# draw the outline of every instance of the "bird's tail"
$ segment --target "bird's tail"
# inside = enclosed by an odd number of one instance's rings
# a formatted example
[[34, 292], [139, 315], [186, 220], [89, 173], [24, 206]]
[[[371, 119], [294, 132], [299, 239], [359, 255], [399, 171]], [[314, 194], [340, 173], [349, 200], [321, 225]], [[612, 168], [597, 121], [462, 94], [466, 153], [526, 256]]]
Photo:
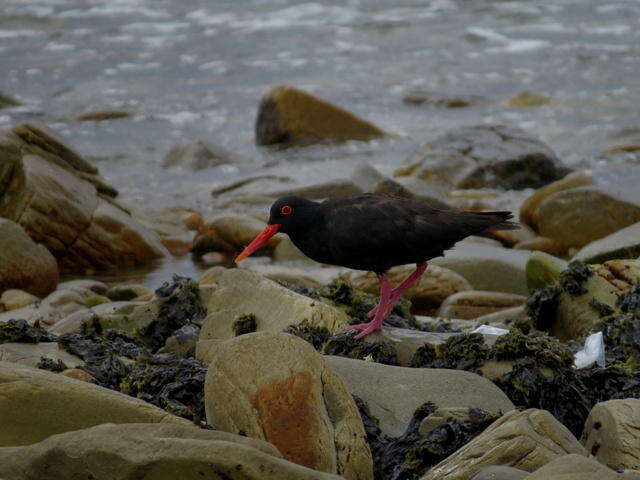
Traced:
[[513, 230], [520, 229], [520, 225], [516, 222], [510, 220], [513, 216], [512, 212], [506, 211], [490, 211], [488, 212], [474, 212], [475, 215], [483, 216], [482, 223], [488, 226], [479, 233], [481, 233], [499, 230]]

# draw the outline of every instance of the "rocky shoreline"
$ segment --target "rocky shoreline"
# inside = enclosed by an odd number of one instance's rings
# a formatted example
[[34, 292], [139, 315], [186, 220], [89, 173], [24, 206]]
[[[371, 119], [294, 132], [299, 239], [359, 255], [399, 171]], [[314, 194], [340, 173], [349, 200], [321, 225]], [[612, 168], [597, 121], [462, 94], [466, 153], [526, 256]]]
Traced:
[[[352, 177], [303, 185], [267, 167], [252, 177], [215, 189], [210, 210], [200, 211], [178, 206], [160, 212], [123, 204], [95, 167], [47, 126], [28, 122], [0, 135], [0, 426], [0, 478], [157, 478], [465, 480], [640, 478], [640, 264], [638, 174], [632, 171], [570, 172], [548, 146], [519, 129], [499, 125], [459, 128], [422, 146], [390, 177], [365, 164], [354, 167]], [[382, 331], [358, 341], [345, 331], [375, 305], [377, 282], [372, 274], [311, 263], [286, 237], [274, 236], [263, 256], [234, 269], [231, 258], [261, 230], [273, 198], [289, 193], [318, 198], [369, 192], [416, 198], [446, 208], [519, 210], [522, 229], [468, 239], [430, 265], [425, 275], [396, 307]], [[293, 87], [279, 87], [264, 99], [256, 128], [258, 143], [298, 149], [313, 143], [390, 137], [383, 129]], [[196, 279], [176, 275], [154, 291], [140, 284], [107, 284], [95, 279], [95, 272], [131, 268], [189, 254], [207, 269]], [[250, 160], [201, 141], [173, 148], [165, 164], [191, 169]], [[600, 351], [584, 353], [586, 339], [601, 331]], [[407, 266], [391, 270], [392, 281], [406, 276]], [[61, 274], [78, 279], [60, 282]]]

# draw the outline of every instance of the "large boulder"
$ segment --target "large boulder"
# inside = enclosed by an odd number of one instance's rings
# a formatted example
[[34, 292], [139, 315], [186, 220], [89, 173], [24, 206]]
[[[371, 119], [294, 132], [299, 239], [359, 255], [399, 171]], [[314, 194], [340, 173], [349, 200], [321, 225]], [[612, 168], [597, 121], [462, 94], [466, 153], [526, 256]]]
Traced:
[[511, 411], [499, 419], [478, 436], [427, 472], [420, 480], [466, 480], [484, 466], [495, 465], [502, 465], [532, 472], [559, 457], [573, 453], [586, 457], [587, 453], [570, 431], [556, 420], [548, 411], [542, 410], [530, 409], [523, 411]]
[[640, 257], [640, 221], [607, 236], [586, 245], [573, 256], [572, 260], [578, 260], [587, 263], [601, 263], [609, 260], [620, 259], [631, 259]]
[[583, 454], [573, 454], [561, 455], [540, 468], [533, 473], [524, 478], [527, 480], [624, 480], [625, 476], [614, 471], [599, 463], [594, 459], [585, 457]]
[[59, 279], [58, 266], [55, 259], [47, 249], [41, 245], [35, 243], [18, 224], [8, 219], [0, 218], [0, 293], [10, 289], [19, 289], [24, 290], [39, 297], [43, 297], [55, 290]]
[[514, 406], [504, 393], [489, 380], [470, 372], [459, 370], [399, 367], [335, 356], [326, 356], [325, 360], [331, 368], [345, 379], [350, 393], [363, 399], [368, 405], [372, 415], [380, 421], [379, 425], [383, 432], [392, 436], [399, 436], [404, 432], [417, 408], [429, 401], [440, 407], [451, 407], [480, 408], [486, 411], [497, 414], [512, 410]]
[[279, 86], [273, 88], [261, 101], [255, 125], [256, 141], [257, 145], [264, 145], [280, 143], [291, 144], [304, 144], [322, 141], [370, 140], [374, 138], [386, 136], [385, 132], [371, 123], [357, 117], [348, 111], [317, 98], [308, 93], [289, 86]]
[[596, 404], [592, 409], [586, 421], [582, 435], [581, 442], [585, 447], [600, 462], [616, 470], [627, 469], [640, 470], [640, 415], [640, 399], [632, 398], [627, 398], [606, 401]]
[[250, 161], [248, 157], [235, 153], [213, 143], [208, 141], [198, 140], [191, 140], [175, 146], [167, 153], [163, 160], [163, 168], [179, 167], [194, 172], [212, 167], [230, 163], [247, 163]]
[[[442, 303], [448, 297], [456, 293], [471, 290], [471, 285], [465, 278], [453, 271], [436, 265], [431, 265], [417, 282], [403, 293], [403, 297], [411, 300], [411, 310], [413, 314], [428, 315], [434, 315]], [[339, 276], [356, 288], [369, 293], [378, 294], [380, 286], [378, 277], [371, 272], [357, 271], [347, 271]], [[410, 265], [394, 267], [388, 271], [387, 276], [395, 286], [414, 271], [415, 267]]]
[[436, 180], [456, 188], [477, 188], [494, 187], [508, 189], [521, 189], [531, 187], [540, 187], [565, 175], [567, 170], [553, 152], [547, 145], [518, 128], [499, 125], [458, 128], [425, 144], [405, 160], [404, 165], [395, 171], [395, 177], [414, 176], [424, 180]]
[[99, 386], [30, 367], [6, 362], [0, 362], [0, 446], [28, 445], [39, 442], [52, 435], [85, 428], [104, 423], [170, 423], [184, 425], [192, 425], [189, 421], [172, 415], [161, 409], [141, 400]]
[[200, 333], [196, 354], [200, 361], [209, 362], [220, 343], [243, 333], [258, 331], [281, 332], [288, 326], [306, 321], [312, 326], [325, 327], [332, 333], [337, 333], [345, 329], [349, 324], [347, 315], [337, 308], [317, 300], [296, 293], [256, 273], [238, 269], [221, 269], [213, 280], [213, 292], [207, 302], [207, 315]]
[[265, 442], [223, 432], [199, 429], [192, 426], [136, 424], [121, 425], [106, 424], [85, 429], [52, 436], [35, 445], [0, 448], [0, 476], [13, 480], [33, 480], [37, 479], [62, 480], [72, 479], [117, 480], [139, 479], [144, 480], [199, 480], [206, 478], [257, 480], [338, 480], [342, 477], [314, 471], [283, 460], [276, 449]]
[[218, 428], [233, 433], [243, 432], [250, 437], [268, 441], [276, 446], [285, 459], [316, 470], [339, 474], [349, 480], [373, 478], [372, 461], [359, 411], [342, 378], [334, 373], [310, 344], [294, 336], [282, 333], [262, 332], [244, 335], [221, 344], [216, 355], [212, 358], [205, 382], [205, 403], [208, 422]]
[[146, 263], [169, 254], [156, 235], [140, 225], [112, 199], [118, 193], [97, 174], [97, 169], [75, 152], [53, 132], [41, 125], [25, 124], [14, 128], [11, 132], [0, 136], [0, 156], [2, 163], [0, 170], [0, 192], [0, 216], [16, 221], [32, 239], [43, 244], [57, 259], [61, 267], [70, 269], [83, 268], [95, 268], [102, 269]]

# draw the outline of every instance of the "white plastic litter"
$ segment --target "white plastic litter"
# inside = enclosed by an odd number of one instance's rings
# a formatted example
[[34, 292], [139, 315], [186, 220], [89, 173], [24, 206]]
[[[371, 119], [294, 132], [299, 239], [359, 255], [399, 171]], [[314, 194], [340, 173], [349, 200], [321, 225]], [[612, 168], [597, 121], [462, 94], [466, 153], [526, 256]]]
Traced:
[[574, 367], [579, 369], [588, 367], [595, 363], [596, 363], [601, 367], [605, 367], [605, 347], [602, 332], [598, 332], [588, 336], [585, 341], [584, 348], [581, 350], [575, 353], [574, 360]]
[[471, 332], [472, 333], [488, 334], [499, 335], [503, 335], [509, 333], [509, 330], [491, 326], [487, 325], [481, 325]]

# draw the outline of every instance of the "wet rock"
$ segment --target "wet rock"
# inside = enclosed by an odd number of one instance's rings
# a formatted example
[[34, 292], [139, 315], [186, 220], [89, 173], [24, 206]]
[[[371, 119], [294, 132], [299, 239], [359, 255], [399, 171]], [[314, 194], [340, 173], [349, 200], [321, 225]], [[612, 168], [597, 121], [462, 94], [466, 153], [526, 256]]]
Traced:
[[615, 470], [629, 469], [640, 470], [640, 459], [637, 454], [640, 450], [640, 399], [627, 398], [618, 400], [611, 400], [595, 405], [589, 414], [582, 435], [581, 442], [587, 450], [600, 462]]
[[[222, 343], [212, 361], [206, 377], [205, 392], [207, 419], [213, 425], [225, 431], [236, 433], [241, 429], [248, 437], [263, 439], [275, 445], [287, 460], [316, 470], [339, 474], [348, 479], [373, 479], [372, 460], [358, 410], [342, 379], [327, 366], [321, 356], [306, 342], [288, 334], [263, 332], [244, 335]], [[257, 364], [255, 358], [262, 358]]]
[[496, 125], [488, 126], [461, 127], [425, 144], [412, 154], [393, 175], [397, 177], [414, 176], [424, 180], [435, 180], [449, 185], [454, 188], [478, 188], [493, 187], [507, 189], [521, 189], [531, 187], [540, 187], [565, 175], [568, 171], [547, 145], [518, 128]]
[[207, 313], [200, 335], [196, 355], [200, 361], [209, 362], [219, 343], [235, 336], [233, 324], [241, 316], [251, 314], [255, 316], [258, 331], [281, 332], [289, 326], [307, 320], [311, 325], [325, 327], [332, 333], [339, 333], [348, 326], [348, 317], [344, 312], [319, 300], [300, 295], [284, 287], [255, 273], [237, 269], [219, 271], [214, 290], [206, 305]]
[[449, 419], [453, 419], [461, 422], [470, 420], [469, 408], [461, 407], [446, 407], [437, 409], [432, 413], [430, 414], [421, 421], [419, 429], [419, 433], [426, 436], [429, 432], [435, 428], [446, 424]]
[[520, 295], [497, 292], [492, 292], [472, 290], [469, 291], [459, 292], [447, 297], [440, 307], [437, 316], [446, 318], [473, 319], [488, 314], [520, 306], [524, 304], [526, 297]]
[[279, 143], [290, 144], [305, 144], [323, 141], [336, 141], [357, 140], [366, 141], [387, 135], [386, 133], [371, 123], [361, 119], [341, 108], [319, 99], [305, 92], [289, 86], [279, 86], [272, 89], [261, 101], [255, 125], [257, 145], [266, 145]]
[[90, 383], [96, 383], [96, 379], [91, 375], [87, 372], [81, 369], [77, 368], [71, 368], [61, 372], [60, 375], [70, 378]]
[[523, 480], [530, 473], [522, 470], [504, 466], [487, 466], [482, 468], [468, 480]]
[[[411, 310], [413, 314], [433, 315], [445, 299], [451, 295], [471, 289], [470, 283], [460, 275], [451, 270], [434, 265], [430, 265], [421, 279], [404, 292], [403, 297], [411, 301]], [[379, 280], [372, 272], [354, 271], [347, 271], [339, 276], [356, 288], [372, 294], [379, 294]], [[386, 274], [394, 285], [398, 284], [414, 270], [414, 266], [401, 266], [393, 268]]]
[[112, 301], [129, 301], [148, 294], [152, 293], [152, 291], [146, 287], [139, 284], [131, 284], [127, 285], [119, 285], [111, 287], [105, 292], [105, 296]]
[[13, 98], [7, 95], [0, 92], [0, 109], [10, 107], [17, 106], [21, 105], [21, 103]]
[[214, 188], [211, 193], [212, 197], [226, 196], [231, 196], [231, 200], [224, 200], [217, 205], [221, 208], [228, 208], [235, 205], [240, 201], [233, 197], [239, 197], [243, 199], [243, 202], [251, 205], [267, 203], [273, 200], [266, 195], [256, 195], [256, 192], [263, 192], [273, 190], [274, 186], [289, 185], [294, 181], [291, 177], [266, 173], [262, 174], [252, 175]]
[[163, 160], [163, 168], [180, 167], [193, 172], [220, 165], [231, 163], [248, 163], [250, 159], [242, 155], [233, 152], [213, 143], [201, 140], [191, 140], [175, 146], [169, 151]]
[[94, 293], [101, 295], [105, 294], [109, 287], [104, 283], [96, 280], [86, 279], [77, 279], [79, 280], [74, 280], [62, 282], [58, 285], [58, 289], [63, 290], [70, 290], [77, 291], [80, 293], [84, 292], [88, 290]]
[[507, 105], [510, 107], [524, 108], [531, 107], [537, 107], [550, 104], [554, 101], [551, 97], [524, 90], [526, 91], [519, 92], [519, 93], [507, 101]]
[[527, 287], [530, 292], [540, 289], [552, 284], [556, 283], [559, 279], [561, 272], [567, 268], [568, 262], [543, 252], [533, 252], [530, 256], [527, 262], [526, 267]]
[[[41, 370], [6, 362], [0, 362], [0, 423], [4, 426], [0, 431], [0, 446], [30, 445], [53, 435], [105, 423], [173, 423], [183, 425], [191, 425], [188, 421], [172, 415], [143, 401], [97, 386]], [[39, 419], [34, 423], [33, 418]]]
[[48, 359], [54, 362], [62, 362], [65, 366], [70, 368], [78, 366], [84, 363], [82, 359], [59, 348], [58, 344], [54, 342], [40, 343], [35, 344], [27, 343], [6, 343], [0, 344], [0, 361], [20, 364], [34, 368], [38, 368], [43, 358]]
[[39, 297], [43, 297], [55, 290], [59, 278], [58, 267], [55, 259], [44, 246], [34, 242], [19, 225], [8, 219], [0, 218], [0, 292], [10, 289], [20, 289]]
[[22, 290], [9, 289], [4, 291], [0, 297], [0, 311], [6, 311], [18, 309], [32, 304], [40, 300], [39, 298]]
[[553, 239], [545, 237], [536, 237], [536, 238], [519, 242], [512, 246], [515, 249], [520, 250], [541, 251], [557, 257], [564, 257], [567, 255], [568, 251], [566, 246]]
[[576, 260], [588, 263], [601, 263], [608, 260], [621, 259], [632, 259], [640, 257], [640, 221], [616, 232], [586, 245], [573, 256], [571, 260]]
[[74, 151], [46, 127], [29, 123], [18, 126], [0, 138], [0, 151], [5, 161], [5, 167], [0, 174], [0, 184], [6, 187], [0, 199], [0, 215], [18, 222], [33, 240], [40, 242], [56, 257], [61, 267], [66, 269], [89, 268], [105, 269], [120, 266], [129, 266], [145, 263], [169, 254], [155, 235], [134, 221], [128, 213], [114, 203], [113, 198], [118, 193], [98, 176], [97, 169]]
[[212, 478], [239, 478], [251, 480], [338, 480], [342, 477], [314, 471], [283, 460], [275, 448], [265, 442], [223, 432], [199, 429], [192, 426], [172, 425], [155, 425], [130, 423], [122, 425], [107, 424], [54, 436], [34, 445], [24, 447], [0, 448], [0, 475], [14, 480], [26, 480], [34, 478], [64, 479], [73, 478], [93, 478], [97, 480], [124, 480], [132, 478], [179, 478], [183, 480], [199, 480], [208, 475]]
[[593, 459], [587, 457], [582, 454], [569, 454], [560, 456], [543, 466], [525, 478], [528, 480], [623, 480], [623, 476], [604, 466]]
[[403, 98], [403, 103], [411, 105], [431, 106], [443, 108], [463, 108], [482, 103], [484, 101], [483, 97], [472, 95], [450, 95], [424, 91], [420, 90], [416, 90], [407, 93]]
[[334, 356], [326, 356], [325, 359], [332, 369], [344, 378], [351, 393], [363, 399], [368, 405], [372, 415], [380, 421], [379, 426], [385, 434], [399, 436], [408, 426], [416, 409], [427, 401], [439, 407], [454, 407], [479, 408], [492, 413], [506, 412], [514, 407], [504, 394], [488, 380], [472, 373], [463, 371], [439, 369], [416, 369], [386, 365]]
[[135, 113], [127, 110], [117, 109], [108, 109], [106, 110], [98, 110], [87, 112], [83, 114], [79, 115], [74, 119], [77, 121], [100, 121], [127, 118], [133, 117]]
[[543, 410], [530, 409], [523, 412], [513, 411], [507, 413], [469, 443], [430, 470], [420, 480], [462, 480], [468, 478], [484, 466], [495, 465], [509, 466], [529, 472], [533, 472], [544, 465], [559, 457], [572, 453], [586, 456], [588, 454], [571, 433], [548, 412]]
[[[225, 252], [234, 254], [238, 253], [256, 237], [264, 228], [265, 223], [257, 219], [246, 215], [226, 214], [222, 214], [206, 220], [204, 225], [194, 238], [192, 252], [199, 254], [203, 254], [212, 251]], [[270, 254], [280, 240], [281, 235], [277, 235], [270, 240], [265, 247], [260, 252], [263, 254]]]
[[528, 293], [526, 282], [525, 269], [530, 252], [513, 250], [470, 242], [460, 242], [450, 251], [446, 252], [444, 258], [440, 257], [434, 259], [429, 262], [430, 265], [437, 265], [454, 271], [466, 279], [475, 290], [495, 291], [525, 295]]

